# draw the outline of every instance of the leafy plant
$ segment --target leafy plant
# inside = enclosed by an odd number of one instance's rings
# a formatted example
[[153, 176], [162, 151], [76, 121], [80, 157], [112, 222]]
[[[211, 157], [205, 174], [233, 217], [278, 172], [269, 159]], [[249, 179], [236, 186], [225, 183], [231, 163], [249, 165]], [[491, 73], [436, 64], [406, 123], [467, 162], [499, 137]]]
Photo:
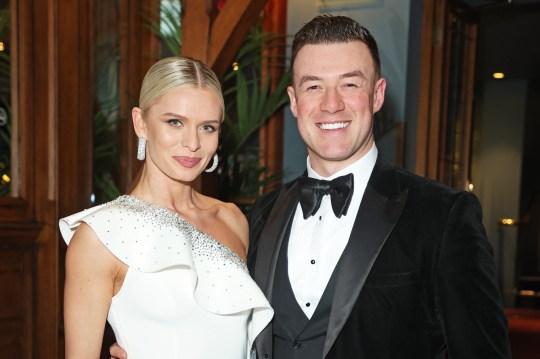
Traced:
[[159, 9], [149, 8], [146, 9], [149, 15], [143, 13], [143, 15], [147, 20], [146, 26], [154, 33], [159, 36], [163, 46], [162, 52], [167, 53], [168, 56], [176, 56], [180, 55], [182, 46], [181, 41], [181, 18], [183, 6], [183, 1], [177, 0], [175, 1], [161, 1]]

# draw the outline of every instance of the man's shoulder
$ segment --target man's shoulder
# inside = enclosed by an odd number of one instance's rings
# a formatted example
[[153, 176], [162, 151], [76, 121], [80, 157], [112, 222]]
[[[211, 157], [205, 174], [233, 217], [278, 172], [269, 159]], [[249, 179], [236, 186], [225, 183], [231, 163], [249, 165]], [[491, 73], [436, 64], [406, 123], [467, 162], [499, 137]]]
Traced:
[[374, 177], [378, 176], [382, 179], [375, 180], [379, 185], [390, 186], [390, 183], [398, 187], [398, 193], [407, 190], [409, 194], [414, 196], [417, 195], [424, 198], [437, 198], [458, 196], [464, 192], [465, 190], [453, 188], [437, 180], [421, 176], [401, 167], [392, 164], [384, 160], [378, 162], [378, 169], [374, 173]]

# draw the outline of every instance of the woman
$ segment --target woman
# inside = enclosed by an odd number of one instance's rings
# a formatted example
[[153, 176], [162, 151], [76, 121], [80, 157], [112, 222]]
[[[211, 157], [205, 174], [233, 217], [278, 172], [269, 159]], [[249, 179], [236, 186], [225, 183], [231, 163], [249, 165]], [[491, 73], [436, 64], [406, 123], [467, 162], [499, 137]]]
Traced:
[[236, 206], [201, 194], [193, 189], [193, 182], [212, 161], [211, 170], [216, 168], [218, 139], [224, 114], [224, 103], [219, 83], [214, 73], [199, 61], [183, 57], [162, 59], [150, 68], [142, 84], [139, 105], [132, 110], [132, 119], [139, 142], [137, 158], [145, 161], [141, 175], [132, 192], [113, 201], [70, 216], [60, 221], [61, 233], [69, 245], [66, 258], [65, 308], [66, 358], [99, 358], [106, 318], [111, 325], [119, 345], [126, 350], [130, 358], [246, 358], [255, 336], [269, 323], [273, 313], [265, 297], [250, 277], [245, 264], [248, 241], [247, 220]]

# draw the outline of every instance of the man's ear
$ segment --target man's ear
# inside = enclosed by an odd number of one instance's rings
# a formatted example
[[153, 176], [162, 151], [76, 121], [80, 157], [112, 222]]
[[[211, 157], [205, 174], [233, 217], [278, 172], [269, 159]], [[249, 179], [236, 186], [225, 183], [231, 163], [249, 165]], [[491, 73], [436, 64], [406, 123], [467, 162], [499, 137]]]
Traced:
[[297, 117], [297, 105], [295, 93], [295, 90], [293, 86], [288, 86], [287, 88], [287, 92], [290, 100], [290, 104], [291, 112], [293, 113], [294, 117]]
[[146, 132], [146, 123], [142, 115], [142, 111], [139, 107], [134, 107], [132, 110], [132, 119], [134, 127], [134, 130], [137, 136], [146, 138], [147, 137]]
[[379, 111], [381, 108], [384, 102], [385, 95], [386, 81], [384, 78], [380, 78], [376, 83], [374, 89], [373, 110], [374, 113]]

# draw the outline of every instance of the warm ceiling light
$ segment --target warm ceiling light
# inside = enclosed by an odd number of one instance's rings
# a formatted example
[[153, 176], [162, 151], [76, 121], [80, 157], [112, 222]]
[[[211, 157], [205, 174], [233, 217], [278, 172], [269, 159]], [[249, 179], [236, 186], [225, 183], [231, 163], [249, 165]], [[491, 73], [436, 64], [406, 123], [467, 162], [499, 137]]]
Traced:
[[505, 74], [504, 76], [504, 73], [500, 72], [494, 72], [496, 73], [492, 73], [494, 74], [492, 75], [494, 79], [500, 79], [504, 78]]

